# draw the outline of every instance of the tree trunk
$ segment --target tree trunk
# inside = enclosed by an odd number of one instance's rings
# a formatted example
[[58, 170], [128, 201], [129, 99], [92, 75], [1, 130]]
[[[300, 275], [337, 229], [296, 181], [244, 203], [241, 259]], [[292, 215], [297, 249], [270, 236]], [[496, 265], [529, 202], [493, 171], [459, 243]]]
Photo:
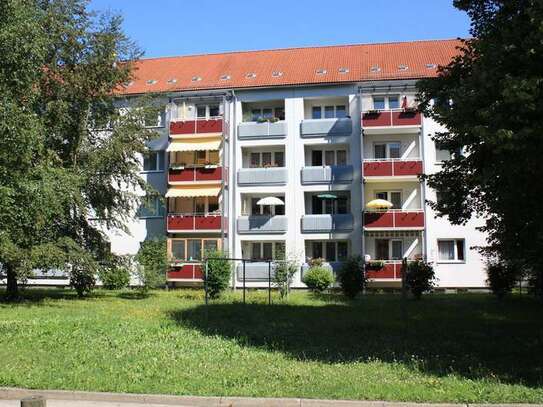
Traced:
[[18, 284], [16, 271], [12, 265], [7, 264], [5, 265], [7, 272], [7, 298], [8, 300], [12, 300], [17, 299], [18, 295]]

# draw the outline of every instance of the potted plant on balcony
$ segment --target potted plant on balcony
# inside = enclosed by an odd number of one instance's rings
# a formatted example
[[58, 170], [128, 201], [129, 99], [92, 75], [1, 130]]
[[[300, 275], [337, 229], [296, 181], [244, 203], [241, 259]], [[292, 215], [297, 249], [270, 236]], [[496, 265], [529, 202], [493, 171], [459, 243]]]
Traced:
[[185, 163], [171, 163], [170, 165], [170, 169], [175, 170], [184, 170], [185, 168]]
[[204, 168], [207, 169], [213, 169], [217, 168], [217, 164], [212, 163], [208, 160], [206, 160], [204, 164]]
[[380, 113], [381, 112], [377, 109], [371, 109], [366, 111], [366, 115], [375, 116], [379, 115]]
[[376, 271], [383, 269], [385, 265], [385, 262], [382, 260], [374, 260], [367, 263], [366, 264], [366, 268], [367, 270]]
[[271, 123], [275, 123], [279, 121], [279, 118], [277, 117], [273, 117], [267, 120]]

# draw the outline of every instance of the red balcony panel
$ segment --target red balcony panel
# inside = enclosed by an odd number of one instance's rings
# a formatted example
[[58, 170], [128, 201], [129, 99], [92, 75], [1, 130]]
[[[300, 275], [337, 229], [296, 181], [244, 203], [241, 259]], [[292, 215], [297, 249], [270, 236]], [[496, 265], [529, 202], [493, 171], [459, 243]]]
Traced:
[[398, 271], [401, 267], [401, 264], [393, 263], [386, 263], [384, 267], [380, 270], [375, 270], [367, 272], [367, 277], [371, 279], [393, 279], [398, 278]]
[[202, 279], [203, 275], [201, 265], [197, 264], [182, 264], [184, 265], [172, 267], [168, 273], [168, 279]]
[[417, 176], [422, 174], [423, 170], [422, 165], [422, 161], [415, 160], [411, 161], [394, 161], [394, 175], [399, 176], [408, 176], [413, 175]]
[[392, 125], [391, 111], [381, 111], [383, 112], [371, 113], [364, 113], [362, 117], [362, 126], [365, 127], [390, 126]]
[[394, 216], [393, 212], [364, 212], [364, 225], [367, 227], [384, 228], [389, 227], [393, 227], [394, 223]]
[[375, 162], [364, 162], [364, 176], [392, 176], [392, 161], [377, 161]]
[[414, 126], [421, 125], [421, 116], [420, 112], [412, 112], [396, 111], [392, 112], [392, 126]]
[[194, 230], [194, 217], [192, 216], [172, 215], [168, 215], [167, 222], [167, 230]]
[[395, 214], [396, 227], [424, 227], [424, 212], [399, 212]]
[[221, 166], [216, 168], [208, 168], [210, 169], [203, 168], [199, 168], [195, 169], [195, 175], [196, 181], [221, 181], [222, 179], [222, 170]]
[[170, 135], [194, 134], [217, 133], [221, 133], [223, 120], [221, 117], [217, 119], [203, 120], [196, 120], [176, 121], [170, 123]]
[[194, 169], [190, 168], [186, 168], [188, 169], [170, 169], [168, 178], [169, 182], [187, 182], [194, 181], [195, 179]]
[[221, 230], [221, 215], [209, 215], [207, 216], [195, 216], [195, 230]]

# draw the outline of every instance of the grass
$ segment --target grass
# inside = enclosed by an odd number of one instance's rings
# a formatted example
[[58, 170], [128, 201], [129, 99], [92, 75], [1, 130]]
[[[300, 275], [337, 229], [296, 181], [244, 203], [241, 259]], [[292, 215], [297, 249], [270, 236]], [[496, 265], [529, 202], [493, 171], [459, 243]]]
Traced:
[[198, 395], [221, 395], [446, 402], [543, 402], [543, 305], [532, 298], [516, 296], [502, 303], [487, 295], [431, 295], [418, 302], [408, 301], [408, 325], [403, 323], [401, 298], [396, 295], [369, 295], [354, 302], [346, 302], [339, 296], [315, 296], [305, 293], [294, 293], [284, 304], [274, 297], [274, 305], [268, 307], [266, 293], [250, 293], [248, 305], [241, 305], [239, 293], [211, 303], [207, 310], [203, 304], [203, 293], [197, 290], [157, 291], [146, 299], [130, 294], [99, 291], [90, 299], [80, 300], [69, 290], [26, 290], [26, 300], [16, 304], [0, 303], [0, 386], [13, 386], [29, 388]]

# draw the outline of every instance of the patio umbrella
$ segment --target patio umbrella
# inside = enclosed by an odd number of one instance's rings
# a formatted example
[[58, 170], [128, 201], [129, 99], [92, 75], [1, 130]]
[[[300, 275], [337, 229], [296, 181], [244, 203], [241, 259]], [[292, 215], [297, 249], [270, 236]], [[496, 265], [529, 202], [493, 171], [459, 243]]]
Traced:
[[386, 200], [382, 199], [375, 199], [371, 201], [370, 201], [366, 204], [366, 208], [371, 209], [389, 209], [393, 207], [392, 203]]
[[257, 205], [264, 206], [279, 206], [284, 205], [284, 202], [280, 199], [276, 197], [270, 196], [271, 197], [266, 197], [261, 199], [257, 201]]
[[337, 199], [337, 196], [332, 194], [321, 194], [316, 196], [321, 199], [331, 199], [329, 200]]

